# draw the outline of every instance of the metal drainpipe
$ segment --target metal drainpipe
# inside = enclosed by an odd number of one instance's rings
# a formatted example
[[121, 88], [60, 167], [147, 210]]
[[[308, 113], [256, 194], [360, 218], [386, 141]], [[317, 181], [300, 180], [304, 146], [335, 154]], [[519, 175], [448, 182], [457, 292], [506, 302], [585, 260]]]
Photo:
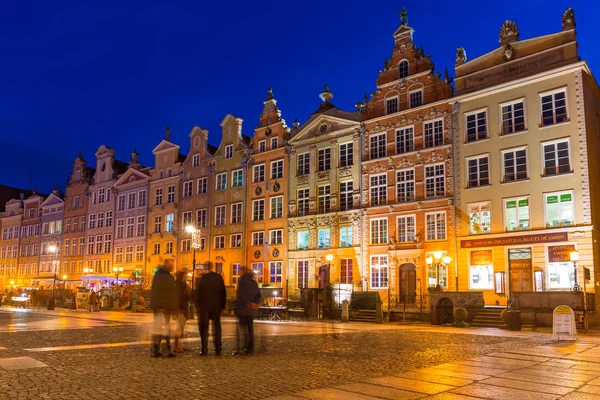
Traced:
[[455, 102], [451, 114], [451, 120], [452, 142], [452, 160], [453, 182], [453, 198], [454, 214], [453, 212], [454, 224], [453, 228], [454, 232], [455, 252], [454, 260], [456, 292], [459, 293], [458, 261], [458, 248], [457, 229], [457, 225], [458, 217], [456, 200], [457, 192], [457, 178], [455, 162], [455, 136], [454, 117], [458, 112], [460, 105], [458, 102]]

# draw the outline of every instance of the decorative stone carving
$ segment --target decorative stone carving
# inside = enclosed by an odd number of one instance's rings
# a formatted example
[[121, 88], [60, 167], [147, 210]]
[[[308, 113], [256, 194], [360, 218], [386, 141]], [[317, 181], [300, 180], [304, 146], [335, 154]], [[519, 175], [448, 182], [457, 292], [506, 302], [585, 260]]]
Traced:
[[506, 20], [502, 25], [500, 29], [499, 37], [499, 41], [501, 46], [505, 46], [505, 45], [513, 42], [518, 41], [519, 35], [519, 31], [516, 23], [512, 21]]
[[317, 176], [317, 180], [320, 181], [325, 180], [329, 178], [329, 171], [320, 171], [322, 172], [318, 172]]
[[316, 208], [316, 202], [313, 198], [313, 200], [309, 200], [309, 210], [313, 212]]
[[300, 176], [297, 176], [297, 185], [307, 184], [308, 182], [308, 175], [304, 175]]
[[360, 194], [353, 194], [353, 204], [358, 206], [360, 203]]
[[466, 50], [464, 48], [460, 47], [458, 47], [457, 50], [457, 52], [455, 60], [455, 67], [459, 66], [464, 64], [467, 60]]
[[342, 167], [338, 169], [338, 177], [341, 178], [348, 177], [352, 176], [352, 167], [348, 167], [350, 166], [346, 167]]
[[225, 201], [225, 196], [221, 194], [221, 196], [220, 194], [217, 198], [217, 201], [220, 203]]
[[571, 8], [569, 8], [563, 13], [562, 18], [562, 31], [566, 30], [575, 29], [576, 25], [574, 13], [574, 10]]
[[506, 61], [510, 61], [514, 59], [516, 54], [516, 52], [514, 48], [509, 44], [507, 44], [504, 49], [503, 54], [503, 59]]
[[317, 225], [320, 226], [327, 226], [331, 225], [331, 220], [330, 216], [326, 215], [326, 216], [317, 217]]

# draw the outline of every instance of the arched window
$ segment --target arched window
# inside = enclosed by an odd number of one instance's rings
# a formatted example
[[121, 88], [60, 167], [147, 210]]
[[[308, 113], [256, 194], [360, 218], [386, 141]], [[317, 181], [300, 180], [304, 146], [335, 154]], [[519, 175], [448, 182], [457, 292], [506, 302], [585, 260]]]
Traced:
[[402, 60], [404, 61], [401, 61], [398, 68], [399, 68], [399, 78], [404, 78], [408, 76], [409, 74], [409, 64], [407, 60]]

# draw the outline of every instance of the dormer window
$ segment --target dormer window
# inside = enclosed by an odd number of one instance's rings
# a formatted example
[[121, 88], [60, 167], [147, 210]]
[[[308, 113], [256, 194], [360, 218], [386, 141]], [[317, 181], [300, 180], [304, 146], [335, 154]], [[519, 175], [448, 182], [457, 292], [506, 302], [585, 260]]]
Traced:
[[266, 151], [266, 140], [261, 140], [260, 142], [259, 140], [258, 152], [261, 153]]
[[399, 74], [399, 78], [401, 79], [407, 77], [409, 74], [409, 64], [407, 60], [402, 60], [404, 61], [401, 61], [398, 67]]
[[386, 114], [392, 114], [398, 112], [398, 100], [397, 96], [392, 98], [386, 99]]
[[233, 145], [227, 145], [225, 149], [225, 158], [228, 159], [232, 158], [233, 156]]
[[192, 160], [192, 167], [198, 167], [200, 164], [200, 155], [198, 154], [194, 154]]

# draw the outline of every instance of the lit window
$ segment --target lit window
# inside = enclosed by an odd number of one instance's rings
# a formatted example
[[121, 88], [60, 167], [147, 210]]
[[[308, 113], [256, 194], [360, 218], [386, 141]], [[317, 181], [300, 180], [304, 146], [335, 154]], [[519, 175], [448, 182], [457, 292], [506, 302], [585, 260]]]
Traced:
[[426, 240], [446, 240], [446, 216], [445, 212], [438, 212], [436, 213], [430, 213], [426, 214]]
[[380, 255], [378, 256], [371, 256], [371, 287], [376, 289], [387, 288], [388, 284], [388, 255]]
[[297, 246], [299, 250], [302, 249], [308, 249], [309, 243], [309, 232], [307, 231], [300, 231], [298, 232], [297, 233]]
[[491, 233], [491, 202], [484, 202], [486, 203], [471, 204], [467, 205], [468, 214], [469, 218], [469, 234], [473, 235], [474, 234]]
[[530, 229], [529, 216], [529, 198], [515, 198], [515, 199], [504, 200], [504, 209], [505, 231], [526, 230]]
[[319, 229], [318, 232], [318, 247], [319, 249], [328, 248], [330, 247], [330, 229]]
[[351, 226], [347, 226], [345, 227], [341, 227], [340, 230], [340, 240], [339, 247], [352, 247], [353, 242], [352, 237], [352, 235], [353, 231]]
[[545, 212], [545, 217], [546, 227], [553, 227], [570, 226], [574, 224], [574, 211], [573, 192], [557, 192], [559, 193], [544, 194]]
[[387, 227], [387, 217], [382, 219], [373, 219], [370, 221], [371, 229], [371, 244], [387, 244], [388, 240]]

